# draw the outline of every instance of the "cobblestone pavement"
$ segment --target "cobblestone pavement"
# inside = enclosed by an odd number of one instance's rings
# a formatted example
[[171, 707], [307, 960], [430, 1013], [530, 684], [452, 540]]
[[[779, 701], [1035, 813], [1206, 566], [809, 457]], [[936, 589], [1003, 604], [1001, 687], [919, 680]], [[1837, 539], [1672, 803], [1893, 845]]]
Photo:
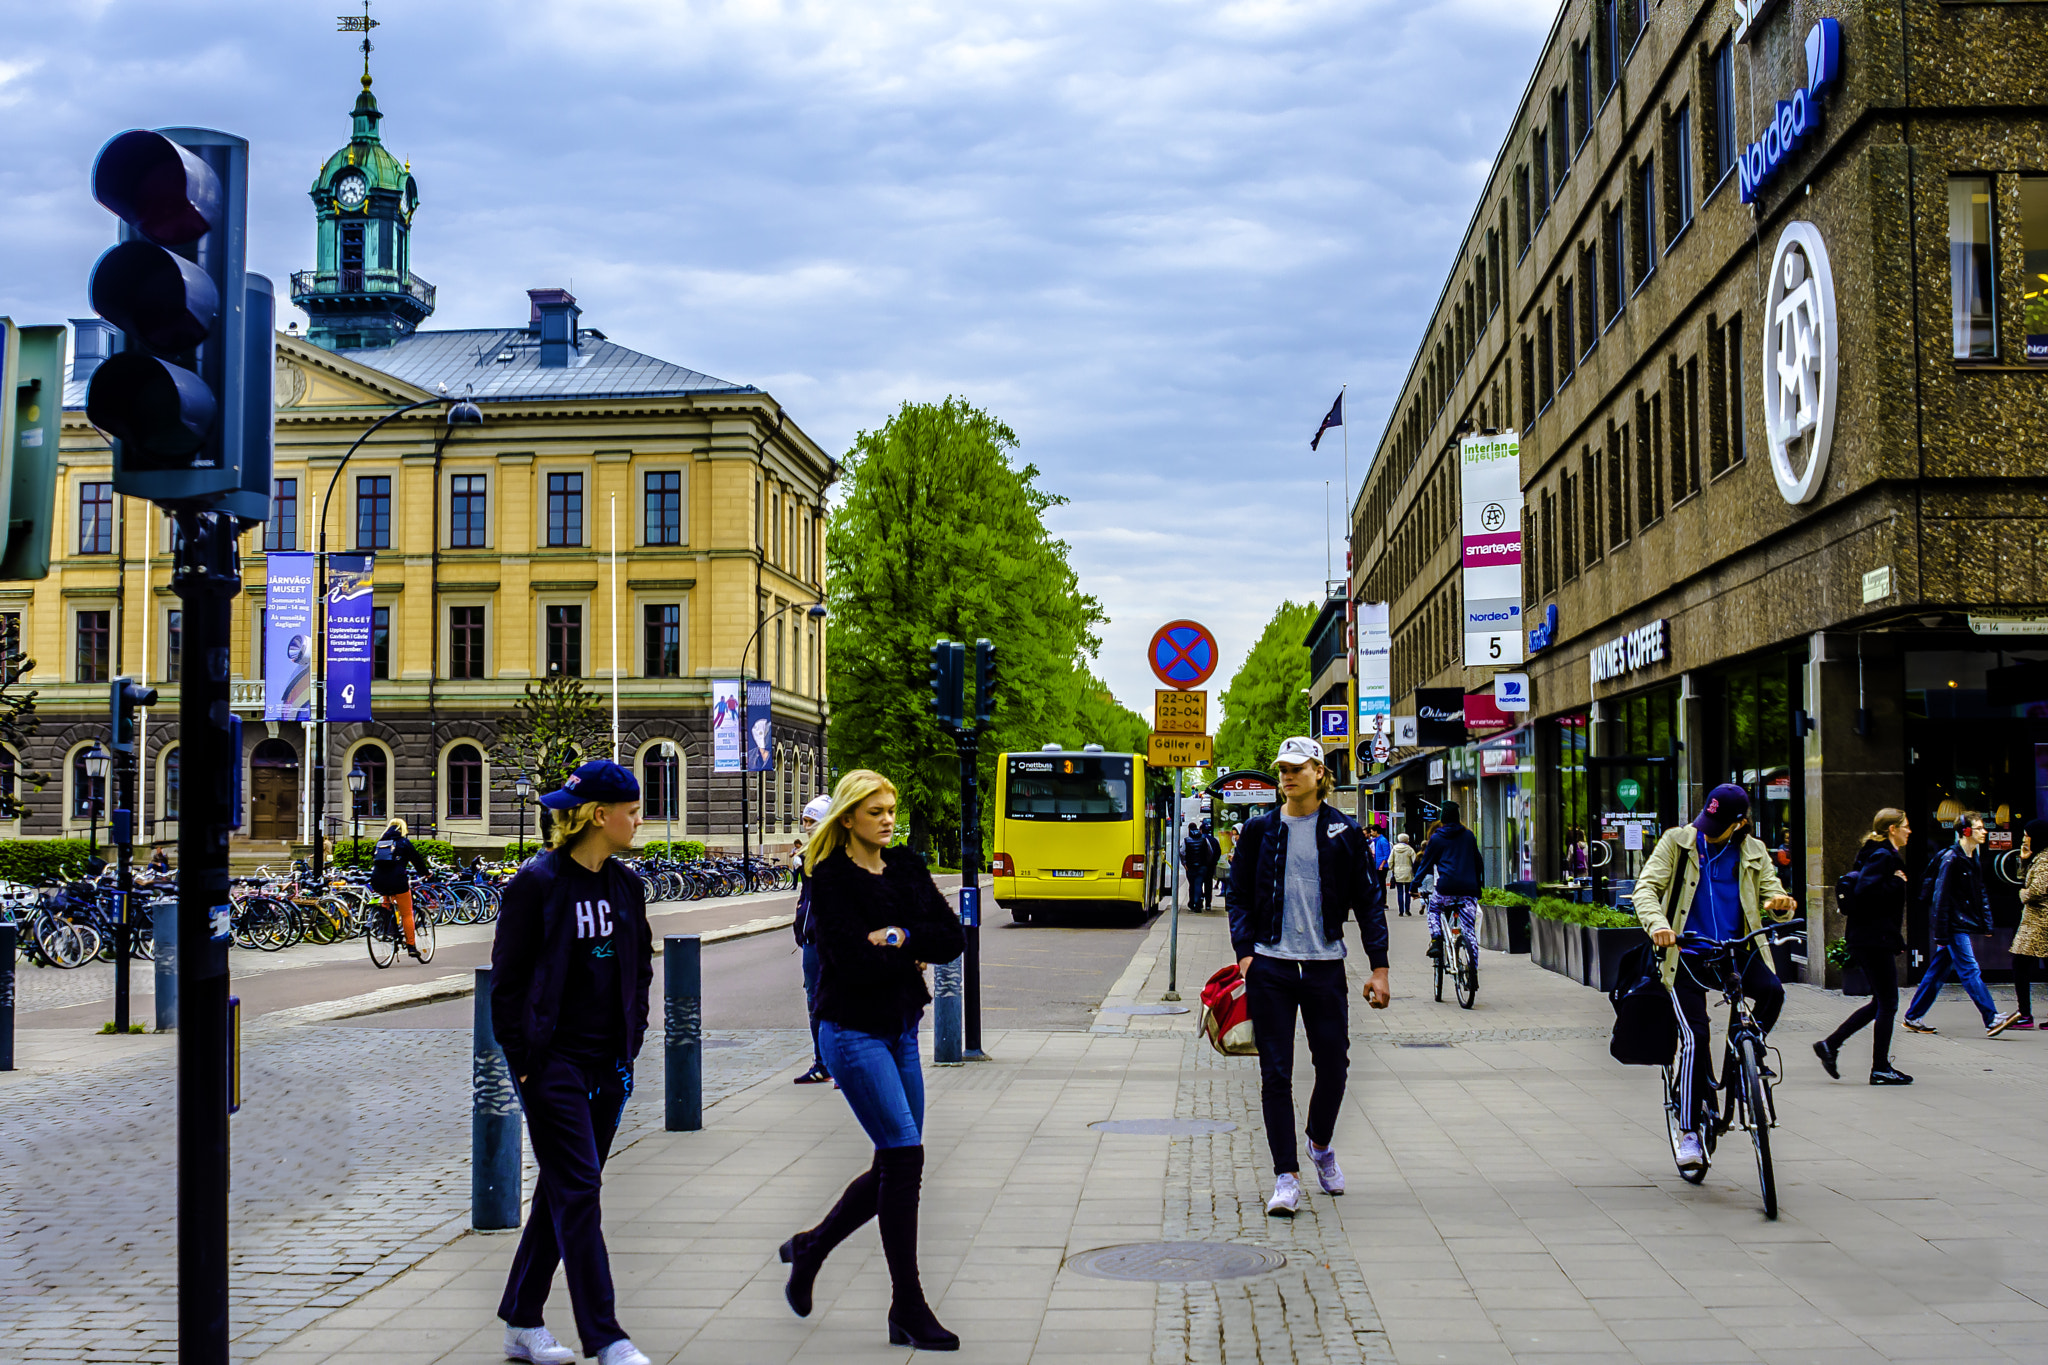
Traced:
[[[237, 1358], [248, 1358], [389, 1280], [468, 1229], [470, 1037], [467, 1031], [283, 1025], [251, 1027], [244, 1044], [244, 1107], [234, 1120], [232, 1324]], [[125, 1362], [175, 1361], [175, 1055], [161, 1051], [67, 1074], [17, 1078], [0, 1089], [0, 1316], [12, 1326], [10, 1359]], [[809, 1036], [799, 1031], [713, 1036], [704, 1054], [705, 1100], [710, 1103], [808, 1055]], [[661, 1056], [643, 1053], [639, 1085], [622, 1130], [622, 1146], [662, 1126]]]

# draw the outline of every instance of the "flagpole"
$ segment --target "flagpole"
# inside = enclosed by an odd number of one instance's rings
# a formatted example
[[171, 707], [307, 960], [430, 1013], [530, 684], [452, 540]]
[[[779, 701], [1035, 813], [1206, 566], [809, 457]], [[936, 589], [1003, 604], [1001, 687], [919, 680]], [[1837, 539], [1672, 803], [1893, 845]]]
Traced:
[[[1346, 484], [1347, 550], [1347, 577], [1351, 571], [1353, 547], [1351, 533], [1352, 528], [1350, 511], [1352, 503], [1349, 488], [1348, 457], [1348, 422], [1344, 422], [1343, 451], [1344, 479]], [[1349, 384], [1340, 386], [1340, 403]]]
[[618, 582], [618, 550], [616, 530], [616, 494], [609, 494], [609, 521], [611, 545], [610, 612], [613, 729], [612, 744], [612, 762], [617, 763], [621, 745], [617, 594]]

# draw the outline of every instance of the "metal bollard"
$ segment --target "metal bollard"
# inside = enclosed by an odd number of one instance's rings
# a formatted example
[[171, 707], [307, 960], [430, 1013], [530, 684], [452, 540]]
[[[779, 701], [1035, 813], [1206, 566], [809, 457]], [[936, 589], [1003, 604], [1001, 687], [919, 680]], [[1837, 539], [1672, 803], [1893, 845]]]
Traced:
[[178, 1022], [178, 906], [175, 900], [158, 900], [152, 908], [154, 947], [155, 1003], [155, 1026], [158, 1033], [176, 1030]]
[[495, 1036], [491, 1008], [492, 968], [477, 968], [473, 1018], [473, 1068], [471, 1217], [473, 1230], [508, 1230], [520, 1227], [521, 1198], [522, 1112], [508, 1062]]
[[0, 1072], [14, 1070], [15, 971], [17, 947], [17, 926], [12, 923], [0, 923]]
[[957, 958], [950, 963], [936, 964], [933, 969], [933, 1062], [939, 1065], [958, 1065], [964, 1062], [963, 1026], [964, 1022], [963, 962]]
[[670, 1132], [697, 1131], [703, 1129], [702, 1074], [701, 942], [698, 935], [669, 935], [664, 937], [665, 1129]]

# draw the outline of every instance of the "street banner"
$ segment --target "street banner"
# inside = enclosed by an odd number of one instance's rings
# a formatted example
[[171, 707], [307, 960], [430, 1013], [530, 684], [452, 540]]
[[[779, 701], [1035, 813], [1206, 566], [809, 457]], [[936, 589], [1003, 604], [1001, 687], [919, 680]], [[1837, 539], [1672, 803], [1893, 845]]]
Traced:
[[1469, 437], [1460, 442], [1465, 663], [1468, 667], [1504, 667], [1523, 663], [1522, 605], [1522, 521], [1524, 504], [1520, 479], [1518, 436], [1510, 431], [1490, 436]]
[[333, 555], [329, 557], [327, 604], [328, 674], [328, 720], [364, 722], [372, 719], [371, 697], [374, 662], [373, 616], [374, 598], [371, 576], [374, 555]]
[[312, 693], [314, 654], [315, 556], [308, 553], [274, 553], [267, 556], [265, 576], [264, 655], [265, 721], [308, 721], [313, 719]]
[[1389, 631], [1389, 603], [1360, 603], [1357, 608], [1359, 715], [1364, 716], [1391, 715], [1391, 649]]
[[740, 683], [735, 680], [718, 680], [711, 683], [712, 706], [711, 727], [712, 732], [713, 770], [716, 774], [743, 772], [742, 735], [743, 710], [740, 698]]
[[753, 680], [746, 683], [746, 772], [767, 772], [773, 770], [772, 747], [772, 686], [768, 681]]

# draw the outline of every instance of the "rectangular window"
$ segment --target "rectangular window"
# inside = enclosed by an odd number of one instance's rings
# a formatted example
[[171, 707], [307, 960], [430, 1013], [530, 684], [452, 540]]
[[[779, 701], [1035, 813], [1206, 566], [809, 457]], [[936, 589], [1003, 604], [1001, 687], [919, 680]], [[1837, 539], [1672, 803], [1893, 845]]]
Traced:
[[1643, 159], [1638, 168], [1634, 198], [1636, 242], [1635, 273], [1634, 289], [1639, 289], [1655, 270], [1657, 257], [1655, 158]]
[[362, 476], [357, 478], [356, 550], [387, 549], [391, 544], [391, 476]]
[[1548, 407], [1553, 400], [1555, 388], [1555, 351], [1552, 315], [1546, 310], [1539, 310], [1537, 329], [1537, 399], [1539, 412]]
[[488, 543], [487, 520], [487, 475], [454, 475], [451, 482], [450, 544], [456, 548], [485, 548]]
[[0, 613], [0, 680], [9, 683], [19, 681], [21, 676], [13, 661], [23, 654], [22, 641], [22, 614], [17, 611]]
[[1550, 162], [1548, 130], [1538, 129], [1531, 134], [1531, 159], [1533, 176], [1532, 197], [1533, 220], [1539, 224], [1546, 215], [1551, 197], [1550, 186]]
[[1580, 355], [1588, 355], [1596, 345], [1599, 336], [1598, 285], [1599, 267], [1597, 249], [1591, 246], [1581, 246], [1578, 255]]
[[291, 551], [297, 548], [297, 499], [298, 479], [294, 478], [274, 478], [269, 519], [265, 522], [263, 544], [265, 551]]
[[267, 638], [267, 608], [256, 608], [250, 640], [253, 658], [253, 670], [259, 679], [267, 679], [267, 666], [268, 652], [265, 646]]
[[1575, 307], [1572, 280], [1566, 279], [1558, 285], [1556, 326], [1557, 330], [1557, 359], [1560, 387], [1572, 376], [1577, 350], [1574, 337]]
[[1556, 494], [1546, 489], [1541, 496], [1541, 594], [1547, 596], [1554, 592], [1557, 586], [1557, 561], [1555, 552], [1556, 530]]
[[1574, 44], [1571, 50], [1571, 93], [1574, 117], [1572, 124], [1575, 142], [1582, 146], [1589, 134], [1591, 125], [1591, 100], [1595, 87], [1590, 61], [1591, 46], [1590, 42]]
[[484, 765], [481, 751], [475, 745], [461, 744], [450, 751], [447, 759], [448, 785], [447, 814], [450, 819], [481, 820], [484, 814]]
[[1653, 423], [1648, 401], [1640, 390], [1635, 396], [1635, 439], [1634, 464], [1636, 487], [1636, 519], [1639, 527], [1647, 529], [1662, 516], [1662, 472], [1652, 448]]
[[1605, 465], [1608, 545], [1616, 549], [1627, 542], [1630, 533], [1626, 470], [1627, 427], [1618, 428], [1609, 420], [1606, 430], [1607, 441], [1603, 459]]
[[477, 680], [487, 677], [485, 658], [485, 608], [482, 604], [450, 607], [450, 678], [461, 680]]
[[1487, 234], [1489, 273], [1489, 293], [1487, 301], [1487, 311], [1489, 316], [1499, 307], [1501, 295], [1501, 284], [1500, 280], [1503, 264], [1501, 249], [1501, 238], [1504, 228], [1490, 229]]
[[1733, 87], [1733, 40], [1731, 36], [1723, 40], [1710, 59], [1711, 77], [1709, 88], [1711, 99], [1711, 172], [1716, 187], [1734, 166], [1738, 149], [1735, 128], [1735, 99]]
[[1560, 193], [1571, 163], [1570, 113], [1567, 93], [1564, 87], [1553, 88], [1551, 99], [1551, 120], [1553, 167], [1553, 197]]
[[1669, 166], [1672, 179], [1670, 212], [1673, 220], [1668, 236], [1674, 238], [1688, 226], [1694, 215], [1691, 109], [1689, 100], [1682, 104], [1671, 120], [1669, 136]]
[[1606, 212], [1603, 224], [1602, 263], [1603, 290], [1608, 302], [1606, 322], [1610, 325], [1619, 317], [1625, 304], [1626, 238], [1625, 218], [1618, 206]]
[[1568, 584], [1577, 578], [1579, 569], [1577, 540], [1578, 510], [1578, 489], [1576, 477], [1567, 472], [1560, 476], [1559, 536], [1562, 581]]
[[165, 663], [163, 673], [165, 681], [170, 684], [180, 683], [182, 674], [182, 609], [171, 609], [166, 612], [165, 623]]
[[1666, 391], [1669, 395], [1671, 500], [1674, 505], [1698, 491], [1702, 484], [1698, 446], [1698, 367], [1696, 357], [1681, 363], [1675, 355], [1668, 358]]
[[1603, 94], [1611, 92], [1617, 85], [1621, 60], [1620, 0], [1599, 0], [1599, 19], [1603, 89]]
[[681, 471], [648, 472], [644, 479], [644, 509], [645, 543], [649, 545], [681, 545], [682, 538]]
[[1531, 242], [1530, 174], [1527, 165], [1518, 165], [1515, 172], [1515, 206], [1518, 256], [1527, 252]]
[[645, 605], [643, 609], [645, 672], [647, 677], [664, 678], [679, 677], [681, 673], [682, 633], [680, 604]]
[[582, 677], [582, 614], [580, 604], [545, 607], [545, 632], [548, 676]]
[[1522, 414], [1520, 425], [1525, 428], [1533, 422], [1536, 412], [1534, 377], [1535, 370], [1533, 342], [1525, 336], [1521, 343], [1521, 366], [1522, 370], [1521, 403]]
[[110, 681], [111, 610], [89, 610], [76, 613], [76, 654], [75, 681], [81, 683], [104, 683]]
[[391, 679], [391, 609], [387, 606], [373, 606], [372, 615], [373, 680], [387, 680]]
[[579, 473], [556, 473], [547, 475], [547, 546], [579, 546], [583, 544], [583, 476]]
[[1731, 466], [1746, 459], [1745, 429], [1747, 392], [1744, 383], [1744, 359], [1741, 316], [1737, 314], [1731, 317], [1724, 330], [1729, 388], [1731, 393], [1728, 444], [1728, 458]]
[[88, 482], [79, 484], [79, 554], [105, 554], [113, 552], [113, 495], [111, 482]]
[[1994, 260], [1992, 242], [1991, 180], [1987, 177], [1958, 177], [1949, 181], [1949, 239], [1951, 256], [1953, 355], [1960, 359], [1991, 359], [1997, 356]]
[[2022, 268], [2022, 301], [2025, 341], [2025, 359], [2031, 363], [2048, 363], [2048, 177], [2024, 177], [2019, 181], [2020, 197]]

